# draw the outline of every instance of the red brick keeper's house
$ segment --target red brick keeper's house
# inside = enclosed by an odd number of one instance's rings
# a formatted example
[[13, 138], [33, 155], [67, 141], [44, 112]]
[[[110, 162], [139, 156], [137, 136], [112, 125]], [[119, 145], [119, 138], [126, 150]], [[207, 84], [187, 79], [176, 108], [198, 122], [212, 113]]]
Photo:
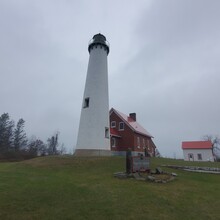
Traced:
[[145, 151], [151, 157], [155, 156], [155, 151], [156, 147], [152, 139], [153, 137], [150, 133], [141, 126], [136, 120], [136, 113], [132, 113], [128, 116], [112, 108], [110, 111], [110, 126], [111, 150], [113, 155], [125, 155], [129, 147], [132, 151], [133, 156], [134, 155], [145, 154]]

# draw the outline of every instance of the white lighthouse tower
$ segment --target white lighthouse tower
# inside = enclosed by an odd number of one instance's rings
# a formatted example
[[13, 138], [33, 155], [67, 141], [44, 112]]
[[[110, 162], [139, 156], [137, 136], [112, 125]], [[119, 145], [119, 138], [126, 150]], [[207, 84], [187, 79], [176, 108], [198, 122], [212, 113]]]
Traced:
[[107, 156], [111, 155], [110, 146], [109, 121], [109, 106], [108, 83], [108, 73], [107, 58], [109, 51], [109, 44], [106, 40], [105, 36], [101, 34], [97, 34], [93, 36], [93, 39], [89, 43], [88, 50], [90, 54], [85, 87], [82, 106], [81, 113], [78, 135], [76, 147], [75, 156]]

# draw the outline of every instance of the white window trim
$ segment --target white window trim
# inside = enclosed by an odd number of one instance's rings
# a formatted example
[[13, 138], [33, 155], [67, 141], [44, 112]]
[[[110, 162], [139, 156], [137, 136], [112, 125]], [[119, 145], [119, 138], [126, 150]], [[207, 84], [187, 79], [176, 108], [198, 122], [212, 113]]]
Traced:
[[[124, 129], [124, 122], [119, 122], [119, 131], [125, 130]], [[121, 130], [120, 125], [123, 124], [123, 128]]]
[[137, 137], [137, 148], [140, 148], [140, 137]]
[[116, 147], [116, 140], [113, 136], [112, 139], [112, 147]]
[[[111, 128], [115, 128], [116, 126], [116, 121], [111, 121]], [[113, 124], [114, 124], [114, 125], [113, 126]]]
[[145, 138], [143, 138], [143, 147], [147, 146], [146, 145], [145, 142]]

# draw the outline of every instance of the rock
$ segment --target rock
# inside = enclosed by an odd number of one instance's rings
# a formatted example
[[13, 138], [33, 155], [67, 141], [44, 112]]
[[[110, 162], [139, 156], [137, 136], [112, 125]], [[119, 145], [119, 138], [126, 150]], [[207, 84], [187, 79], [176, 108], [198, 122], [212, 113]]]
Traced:
[[146, 179], [139, 174], [140, 173], [134, 173], [133, 176], [136, 180], [144, 180]]
[[156, 170], [156, 174], [162, 174], [163, 172], [161, 168], [159, 167], [157, 167]]
[[114, 177], [121, 178], [127, 178], [127, 174], [123, 172], [116, 172], [118, 173], [114, 173]]
[[147, 176], [147, 179], [151, 181], [155, 181], [155, 177], [151, 176]]

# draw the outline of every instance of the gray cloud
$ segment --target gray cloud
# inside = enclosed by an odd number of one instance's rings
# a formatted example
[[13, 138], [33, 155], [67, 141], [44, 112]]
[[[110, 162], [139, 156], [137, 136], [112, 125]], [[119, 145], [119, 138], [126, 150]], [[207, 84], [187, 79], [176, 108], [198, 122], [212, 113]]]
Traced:
[[175, 153], [178, 157], [182, 156], [181, 140], [199, 140], [204, 133], [219, 134], [219, 128], [218, 117], [220, 106], [218, 95], [220, 78], [219, 71], [220, 31], [218, 25], [220, 18], [218, 11], [220, 5], [219, 1], [197, 0], [137, 1], [117, 1], [117, 5], [109, 1], [52, 1], [2, 0], [0, 4], [0, 57], [1, 61], [0, 70], [1, 81], [0, 94], [0, 113], [7, 112], [16, 120], [21, 117], [25, 118], [28, 135], [35, 135], [45, 140], [58, 129], [61, 133], [61, 140], [70, 150], [74, 147], [76, 140], [83, 92], [89, 55], [87, 49], [89, 39], [98, 32], [105, 34], [110, 44], [109, 65], [109, 81], [110, 105], [124, 113], [137, 112], [138, 121], [155, 136], [155, 142], [163, 155], [171, 156]]
[[203, 134], [211, 133], [215, 134], [219, 134], [218, 112], [220, 107], [218, 98], [220, 77], [218, 73], [220, 68], [218, 60], [220, 46], [219, 41], [220, 33], [218, 27], [218, 23], [220, 16], [218, 12], [219, 2], [215, 1], [154, 1], [149, 9], [147, 9], [138, 22], [136, 36], [138, 40], [129, 48], [139, 47], [139, 51], [128, 63], [121, 72], [118, 81], [123, 82], [126, 89], [126, 97], [129, 97], [123, 110], [130, 109], [133, 105], [140, 113], [140, 120], [143, 121], [155, 136], [155, 141], [165, 156], [174, 153], [181, 157], [181, 152], [180, 148], [182, 140], [196, 140], [201, 138]]

